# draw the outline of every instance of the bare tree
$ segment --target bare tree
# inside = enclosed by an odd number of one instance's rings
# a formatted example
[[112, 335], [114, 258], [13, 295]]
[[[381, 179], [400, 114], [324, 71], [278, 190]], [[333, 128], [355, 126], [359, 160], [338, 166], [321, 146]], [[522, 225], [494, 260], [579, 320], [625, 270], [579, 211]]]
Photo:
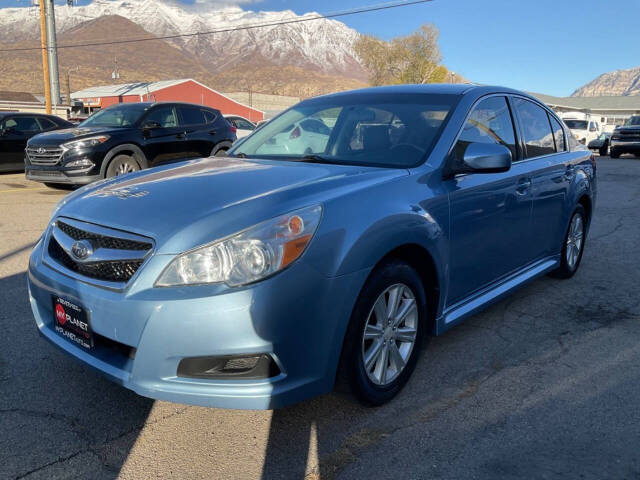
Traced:
[[371, 85], [378, 85], [404, 83], [429, 83], [445, 81], [447, 71], [445, 67], [440, 64], [441, 56], [438, 44], [438, 38], [439, 32], [433, 24], [425, 24], [415, 32], [407, 36], [402, 36], [386, 41], [373, 36], [363, 35], [356, 41], [354, 48], [362, 63], [369, 73]]

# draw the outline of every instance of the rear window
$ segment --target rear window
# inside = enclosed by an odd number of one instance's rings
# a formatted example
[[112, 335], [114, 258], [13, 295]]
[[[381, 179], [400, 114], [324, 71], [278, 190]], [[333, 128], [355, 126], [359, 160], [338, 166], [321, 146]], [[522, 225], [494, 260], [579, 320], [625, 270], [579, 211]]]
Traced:
[[586, 130], [587, 128], [587, 121], [583, 120], [577, 120], [565, 119], [564, 122], [568, 128], [573, 129], [582, 130]]
[[197, 125], [205, 123], [205, 118], [201, 109], [196, 107], [191, 107], [180, 106], [178, 109], [184, 125]]
[[203, 112], [206, 124], [207, 123], [212, 123], [216, 121], [217, 115], [212, 112], [207, 110], [203, 110]]

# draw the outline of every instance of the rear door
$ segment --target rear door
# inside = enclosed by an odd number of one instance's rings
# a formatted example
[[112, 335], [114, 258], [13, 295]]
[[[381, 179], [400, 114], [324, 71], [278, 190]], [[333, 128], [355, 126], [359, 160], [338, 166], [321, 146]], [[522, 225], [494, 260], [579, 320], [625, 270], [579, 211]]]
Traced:
[[202, 108], [196, 106], [186, 105], [178, 105], [178, 110], [180, 121], [183, 126], [186, 137], [184, 144], [183, 156], [186, 158], [203, 157], [209, 157], [216, 142], [216, 134], [218, 133], [212, 125], [208, 124]]
[[1, 136], [2, 147], [0, 155], [0, 170], [6, 171], [19, 170], [24, 169], [24, 152], [28, 139], [41, 132], [41, 130], [35, 116], [21, 116], [5, 117], [2, 126], [2, 138]]
[[158, 105], [149, 111], [142, 122], [143, 127], [151, 122], [157, 125], [158, 128], [144, 129], [143, 134], [145, 138], [145, 148], [148, 162], [151, 166], [170, 161], [174, 161], [184, 157], [184, 152], [185, 148], [184, 144], [186, 136], [184, 127], [180, 126], [175, 106], [171, 105]]
[[497, 95], [483, 98], [475, 105], [460, 134], [449, 160], [452, 165], [460, 162], [468, 145], [476, 142], [483, 143], [502, 144], [510, 149], [514, 161], [509, 171], [500, 173], [469, 173], [459, 174], [443, 182], [449, 193], [451, 221], [450, 280], [447, 303], [452, 305], [482, 290], [498, 280], [521, 268], [531, 260], [531, 180], [526, 162], [522, 161], [521, 149], [517, 143], [512, 114], [506, 97]]
[[557, 119], [541, 106], [527, 99], [516, 97], [512, 100], [521, 131], [526, 162], [530, 167], [532, 179], [532, 228], [531, 235], [534, 259], [540, 259], [558, 253], [560, 241], [564, 236], [564, 216], [566, 198], [572, 175], [565, 132]]

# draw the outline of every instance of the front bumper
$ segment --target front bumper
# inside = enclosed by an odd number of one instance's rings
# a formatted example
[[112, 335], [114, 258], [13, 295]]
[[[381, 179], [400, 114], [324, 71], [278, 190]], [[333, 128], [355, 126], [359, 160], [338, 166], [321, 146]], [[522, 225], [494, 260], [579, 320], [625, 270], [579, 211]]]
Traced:
[[610, 150], [620, 153], [640, 153], [640, 141], [611, 140], [610, 143]]
[[[153, 281], [172, 257], [160, 255], [151, 258], [131, 285], [124, 291], [118, 292], [83, 283], [62, 274], [42, 261], [42, 241], [31, 254], [28, 277], [30, 301], [38, 329], [44, 337], [73, 356], [96, 369], [112, 380], [146, 397], [195, 405], [240, 409], [267, 409], [280, 407], [332, 390], [344, 334], [355, 299], [369, 271], [365, 270], [339, 277], [327, 278], [300, 260], [278, 275], [245, 288], [231, 289], [219, 286], [199, 286], [180, 288], [152, 288]], [[177, 371], [180, 360], [191, 357], [254, 354], [271, 355], [282, 372], [273, 378], [216, 380], [179, 377]], [[93, 332], [104, 338], [135, 349], [135, 355], [125, 355], [116, 349], [99, 344], [90, 352], [73, 344], [54, 330], [51, 297], [54, 293], [82, 304], [89, 312], [89, 319]]]
[[[56, 183], [72, 185], [85, 185], [96, 181], [102, 178], [101, 169], [101, 165], [105, 155], [105, 151], [88, 149], [79, 151], [65, 151], [58, 163], [52, 165], [40, 164], [31, 162], [28, 155], [25, 155], [25, 175], [28, 180], [46, 183]], [[92, 167], [78, 168], [69, 167], [70, 162], [78, 160], [87, 160], [93, 163]]]

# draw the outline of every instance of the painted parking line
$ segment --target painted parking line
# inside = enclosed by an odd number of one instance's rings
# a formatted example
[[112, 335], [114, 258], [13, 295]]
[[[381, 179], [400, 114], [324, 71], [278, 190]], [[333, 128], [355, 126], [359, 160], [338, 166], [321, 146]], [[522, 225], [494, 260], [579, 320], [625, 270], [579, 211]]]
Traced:
[[10, 189], [0, 190], [0, 193], [21, 192], [30, 191], [44, 190], [48, 190], [48, 187], [27, 187], [23, 188], [18, 188]]

